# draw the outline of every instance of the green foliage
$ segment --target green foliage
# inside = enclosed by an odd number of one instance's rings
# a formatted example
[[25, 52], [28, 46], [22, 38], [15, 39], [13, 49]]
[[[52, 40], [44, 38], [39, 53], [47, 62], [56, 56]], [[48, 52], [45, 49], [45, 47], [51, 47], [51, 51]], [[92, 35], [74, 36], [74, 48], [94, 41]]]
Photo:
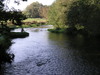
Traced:
[[[2, 48], [6, 49], [10, 46], [8, 45], [11, 45], [11, 43], [8, 37], [6, 36], [2, 36], [4, 35], [0, 36], [0, 47], [4, 47]], [[5, 44], [5, 42], [6, 42], [6, 43]]]
[[0, 37], [0, 67], [2, 63], [3, 64], [7, 62], [10, 63], [12, 63], [10, 62], [14, 59], [12, 59], [10, 54], [8, 54], [6, 50], [7, 50], [12, 43], [11, 42], [11, 41], [7, 36], [3, 35], [1, 36]]
[[7, 26], [8, 22], [7, 24], [8, 20], [10, 22], [11, 20], [12, 24], [21, 26], [22, 24], [22, 20], [26, 19], [26, 16], [21, 13], [23, 12], [19, 11], [14, 11], [16, 10], [12, 11], [7, 11], [3, 10], [1, 11], [0, 12], [0, 17], [1, 15], [0, 20], [0, 28], [1, 26], [0, 32], [3, 33], [8, 31], [9, 32], [10, 32], [10, 28]]
[[25, 22], [34, 22], [32, 21], [40, 22], [44, 22], [48, 21], [44, 18], [28, 18], [22, 21]]
[[[11, 63], [14, 57], [14, 55], [12, 54], [7, 53], [7, 50], [11, 44], [11, 39], [10, 41], [9, 36], [15, 37], [15, 35], [11, 33], [12, 34], [9, 33], [10, 31], [8, 27], [7, 26], [7, 21], [10, 20], [12, 21], [13, 19], [13, 24], [15, 19], [16, 21], [16, 23], [20, 25], [21, 24], [21, 20], [25, 19], [25, 15], [24, 17], [21, 12], [17, 12], [13, 11], [14, 12], [10, 11], [6, 11], [4, 8], [4, 6], [3, 1], [6, 1], [4, 0], [0, 0], [0, 66], [1, 68], [1, 64], [7, 63], [5, 62]], [[20, 37], [24, 36], [23, 37], [30, 35], [28, 33], [19, 34], [22, 35]], [[26, 0], [21, 0], [24, 1], [28, 1]], [[17, 37], [17, 34], [16, 35]]]
[[100, 28], [99, 30], [100, 26], [100, 20], [99, 22], [100, 18], [100, 1], [98, 0], [76, 0], [76, 1], [72, 3], [69, 9], [68, 14], [66, 14], [68, 19], [68, 23], [70, 27], [75, 27], [76, 24], [77, 26], [77, 24], [81, 26], [84, 26], [85, 30], [87, 30], [88, 33], [92, 35], [100, 35]]
[[44, 5], [40, 8], [39, 13], [42, 18], [48, 19], [48, 14], [49, 6]]
[[49, 7], [41, 4], [42, 3], [37, 2], [33, 2], [33, 3], [26, 7], [26, 9], [22, 12], [29, 18], [47, 18], [47, 15]]
[[4, 18], [2, 17], [5, 17], [5, 14], [3, 1], [0, 0], [0, 20], [1, 22]]
[[34, 24], [30, 25], [22, 25], [23, 28], [27, 28], [34, 27], [38, 27], [38, 25]]
[[10, 19], [11, 20], [13, 24], [18, 25], [22, 25], [22, 20], [25, 20], [26, 18], [27, 17], [23, 14], [21, 13], [23, 12], [17, 11], [11, 11], [10, 14], [11, 14]]
[[66, 21], [66, 16], [65, 12], [67, 11], [68, 0], [67, 1], [65, 0], [56, 0], [52, 5], [49, 10], [49, 14], [48, 12], [49, 18], [49, 23], [53, 25], [54, 25], [55, 28], [65, 28], [66, 27], [66, 23], [67, 19]]
[[23, 25], [29, 27], [35, 27], [46, 24], [47, 22], [47, 20], [43, 18], [29, 18], [25, 20], [23, 20]]
[[[53, 25], [54, 25], [55, 28], [66, 28], [71, 31], [71, 29], [73, 33], [75, 31], [73, 30], [74, 28], [76, 33], [76, 29], [78, 31], [82, 29], [83, 30], [89, 34], [92, 35], [100, 35], [100, 0], [57, 0], [50, 6], [49, 13], [49, 23]], [[69, 28], [69, 29], [67, 28], [68, 26]]]
[[21, 27], [26, 28], [34, 27], [38, 27], [47, 23], [47, 20], [43, 18], [27, 18], [29, 19], [22, 20], [22, 25], [21, 26], [17, 25], [9, 25], [9, 27], [10, 29], [21, 28]]
[[25, 11], [23, 13], [29, 18], [40, 18], [41, 17], [39, 13], [40, 8], [43, 6], [43, 5], [37, 2], [33, 2], [33, 3], [26, 7]]

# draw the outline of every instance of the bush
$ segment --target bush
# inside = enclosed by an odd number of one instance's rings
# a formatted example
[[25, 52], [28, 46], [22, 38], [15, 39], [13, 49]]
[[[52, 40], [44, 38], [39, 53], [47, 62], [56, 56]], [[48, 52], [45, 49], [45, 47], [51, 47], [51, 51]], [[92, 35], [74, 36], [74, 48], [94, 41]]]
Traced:
[[10, 39], [6, 36], [1, 36], [0, 39], [0, 66], [1, 68], [1, 64], [7, 63], [5, 62], [11, 63], [13, 59], [11, 55], [14, 55], [12, 54], [7, 53], [7, 50], [11, 44], [12, 44]]
[[100, 35], [100, 0], [77, 0], [73, 2], [70, 6], [68, 13], [65, 15], [67, 15], [68, 23], [70, 27], [75, 27], [75, 25], [78, 25], [76, 24], [83, 26], [84, 26], [84, 27], [88, 32], [89, 34], [95, 36]]

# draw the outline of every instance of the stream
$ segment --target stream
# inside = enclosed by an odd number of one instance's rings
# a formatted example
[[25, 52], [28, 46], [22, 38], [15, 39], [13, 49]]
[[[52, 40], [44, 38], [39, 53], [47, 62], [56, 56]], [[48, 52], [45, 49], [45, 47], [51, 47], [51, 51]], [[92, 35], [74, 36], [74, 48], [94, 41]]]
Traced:
[[[9, 52], [14, 53], [15, 57], [13, 63], [9, 64], [5, 64], [1, 69], [0, 71], [0, 75], [100, 75], [100, 43], [98, 40], [88, 39], [87, 39], [80, 35], [74, 36], [68, 36], [64, 34], [52, 33], [47, 31], [48, 28], [25, 28], [25, 31], [30, 33], [29, 37], [24, 38], [20, 38], [14, 39], [12, 41], [13, 43], [9, 49]], [[21, 31], [20, 29], [16, 29], [15, 31]]]

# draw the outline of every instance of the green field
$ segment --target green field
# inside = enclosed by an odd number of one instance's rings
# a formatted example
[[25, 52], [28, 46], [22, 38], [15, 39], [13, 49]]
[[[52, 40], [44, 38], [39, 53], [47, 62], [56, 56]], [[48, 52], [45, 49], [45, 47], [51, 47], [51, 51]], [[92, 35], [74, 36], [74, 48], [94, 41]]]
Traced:
[[39, 22], [46, 22], [47, 20], [43, 18], [29, 18], [25, 20], [22, 21], [25, 22], [30, 22], [34, 21]]
[[[22, 21], [24, 24], [22, 26], [23, 28], [36, 27], [40, 27], [38, 26], [42, 25], [43, 22], [44, 24], [43, 25], [48, 22], [47, 21], [47, 20], [43, 18], [28, 18]], [[13, 25], [9, 24], [8, 26], [11, 28], [20, 28], [20, 26], [18, 25]]]

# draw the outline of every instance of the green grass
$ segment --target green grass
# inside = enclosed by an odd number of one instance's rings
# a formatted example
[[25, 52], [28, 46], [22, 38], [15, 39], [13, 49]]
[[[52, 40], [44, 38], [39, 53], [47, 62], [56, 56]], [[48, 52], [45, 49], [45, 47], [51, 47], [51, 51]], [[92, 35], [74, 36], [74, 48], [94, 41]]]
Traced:
[[34, 24], [30, 25], [22, 25], [23, 28], [35, 27], [38, 27], [38, 25]]
[[35, 21], [39, 22], [43, 21], [41, 22], [46, 22], [47, 20], [43, 18], [29, 18], [25, 20], [22, 21], [25, 22], [30, 22]]
[[[43, 25], [47, 23], [47, 20], [43, 18], [29, 18], [27, 19], [22, 21], [23, 23], [22, 27], [25, 28], [36, 27], [40, 27], [38, 26]], [[17, 25], [13, 25], [9, 24], [8, 27], [12, 28], [10, 29], [20, 28], [21, 28], [21, 27]]]
[[[39, 26], [40, 25], [33, 24], [31, 25], [22, 25], [23, 28], [27, 28], [34, 27], [35, 28]], [[17, 26], [14, 27], [16, 28], [21, 28], [21, 27], [17, 25]]]

